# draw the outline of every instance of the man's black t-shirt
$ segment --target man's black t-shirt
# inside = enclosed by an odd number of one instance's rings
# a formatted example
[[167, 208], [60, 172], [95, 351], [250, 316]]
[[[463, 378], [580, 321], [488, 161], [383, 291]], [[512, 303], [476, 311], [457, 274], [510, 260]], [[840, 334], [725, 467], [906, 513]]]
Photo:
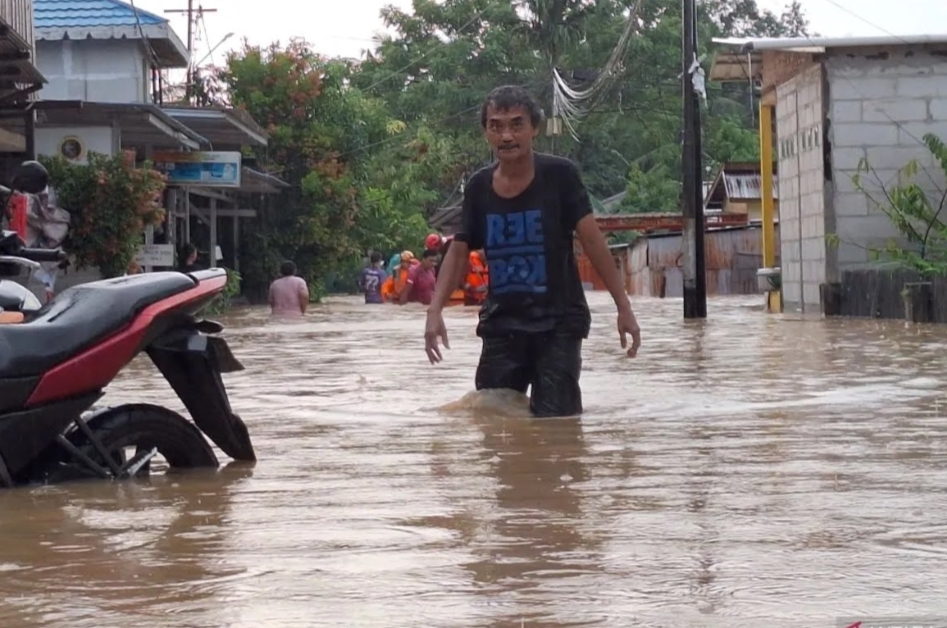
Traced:
[[540, 332], [551, 331], [586, 338], [589, 332], [590, 315], [575, 258], [573, 239], [576, 224], [592, 211], [589, 197], [574, 164], [569, 159], [543, 154], [535, 154], [535, 176], [531, 184], [519, 195], [510, 199], [501, 198], [493, 189], [493, 175], [496, 165], [479, 170], [469, 181], [465, 190], [461, 231], [455, 236], [455, 240], [467, 243], [471, 250], [484, 249], [489, 269], [488, 297], [481, 311], [477, 333], [482, 337], [504, 335], [514, 332]]

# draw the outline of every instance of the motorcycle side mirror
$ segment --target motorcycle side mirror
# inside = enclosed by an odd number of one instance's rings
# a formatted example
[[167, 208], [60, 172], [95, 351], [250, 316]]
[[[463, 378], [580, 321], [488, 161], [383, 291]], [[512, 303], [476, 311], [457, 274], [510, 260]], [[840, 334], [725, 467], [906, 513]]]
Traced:
[[44, 166], [36, 161], [27, 161], [20, 164], [15, 170], [12, 179], [12, 188], [16, 191], [28, 194], [36, 195], [41, 193], [48, 187], [49, 179], [48, 173]]

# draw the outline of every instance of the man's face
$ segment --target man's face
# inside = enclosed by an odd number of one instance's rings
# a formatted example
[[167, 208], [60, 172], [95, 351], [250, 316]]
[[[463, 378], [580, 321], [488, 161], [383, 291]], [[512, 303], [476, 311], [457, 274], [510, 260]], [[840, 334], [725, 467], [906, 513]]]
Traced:
[[426, 270], [432, 269], [435, 265], [436, 259], [435, 257], [425, 257], [422, 261], [422, 267]]
[[524, 107], [516, 107], [505, 110], [497, 110], [492, 104], [487, 107], [487, 115], [485, 133], [487, 139], [500, 161], [506, 161], [520, 159], [531, 151], [533, 141], [538, 133], [538, 129], [533, 127], [529, 113]]

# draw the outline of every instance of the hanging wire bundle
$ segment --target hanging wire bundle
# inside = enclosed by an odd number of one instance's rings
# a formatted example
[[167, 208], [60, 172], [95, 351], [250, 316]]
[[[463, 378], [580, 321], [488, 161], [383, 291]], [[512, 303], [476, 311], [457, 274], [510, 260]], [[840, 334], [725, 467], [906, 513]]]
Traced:
[[555, 67], [552, 71], [553, 77], [553, 115], [562, 119], [571, 136], [577, 141], [579, 141], [575, 126], [593, 108], [598, 104], [615, 79], [615, 71], [620, 65], [626, 53], [637, 24], [637, 16], [642, 0], [638, 0], [629, 14], [625, 28], [618, 42], [612, 51], [604, 67], [589, 87], [583, 90], [577, 90], [569, 86]]

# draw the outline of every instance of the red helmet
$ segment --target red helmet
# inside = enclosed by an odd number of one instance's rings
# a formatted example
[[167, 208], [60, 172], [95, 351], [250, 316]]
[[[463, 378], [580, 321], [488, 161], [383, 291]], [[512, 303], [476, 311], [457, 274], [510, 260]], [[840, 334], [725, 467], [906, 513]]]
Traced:
[[442, 242], [441, 235], [433, 233], [426, 237], [425, 242], [425, 248], [429, 250], [436, 250], [440, 248]]

